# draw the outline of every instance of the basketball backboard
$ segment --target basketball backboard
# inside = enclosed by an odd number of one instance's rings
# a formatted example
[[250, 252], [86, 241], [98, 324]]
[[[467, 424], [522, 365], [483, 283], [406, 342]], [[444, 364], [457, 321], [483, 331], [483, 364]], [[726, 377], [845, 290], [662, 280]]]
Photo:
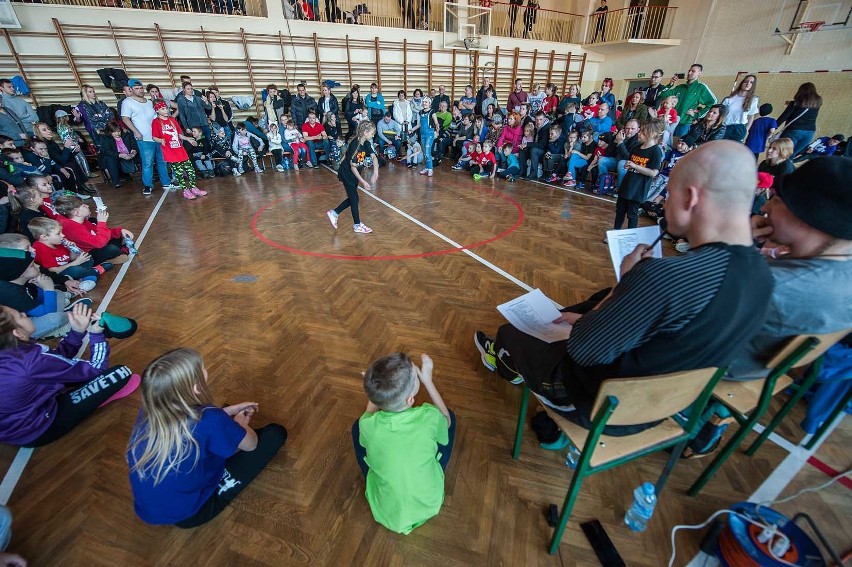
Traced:
[[491, 17], [491, 8], [476, 6], [464, 3], [446, 2], [444, 6], [444, 27], [443, 36], [445, 49], [488, 50], [490, 41]]

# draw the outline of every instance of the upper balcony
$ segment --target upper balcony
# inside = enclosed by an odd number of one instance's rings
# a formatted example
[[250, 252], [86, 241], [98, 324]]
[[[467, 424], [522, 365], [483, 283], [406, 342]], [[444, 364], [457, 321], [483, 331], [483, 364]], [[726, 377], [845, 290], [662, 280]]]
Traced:
[[675, 46], [681, 44], [681, 39], [671, 39], [671, 32], [677, 8], [662, 6], [637, 6], [628, 8], [600, 13], [593, 13], [589, 18], [584, 45], [593, 50], [604, 53], [616, 53], [621, 51], [632, 50], [642, 46]]
[[[643, 46], [667, 46], [680, 44], [680, 39], [671, 39], [671, 30], [677, 7], [642, 6], [610, 11], [603, 15], [596, 13], [588, 16], [494, 0], [456, 0], [461, 6], [467, 1], [470, 5], [491, 9], [490, 18], [478, 19], [482, 33], [497, 37], [509, 37], [559, 43], [582, 44], [598, 52], [611, 53]], [[390, 28], [444, 31], [445, 19], [444, 0], [281, 0], [285, 19], [317, 21], [346, 25], [370, 25]], [[267, 0], [11, 0], [31, 4], [54, 4], [98, 8], [159, 10], [170, 12], [217, 14], [236, 16], [267, 17]]]

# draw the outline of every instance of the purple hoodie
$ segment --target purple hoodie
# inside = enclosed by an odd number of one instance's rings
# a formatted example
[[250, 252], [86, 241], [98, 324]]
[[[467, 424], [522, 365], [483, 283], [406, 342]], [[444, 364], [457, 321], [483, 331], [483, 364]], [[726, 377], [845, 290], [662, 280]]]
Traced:
[[0, 441], [16, 445], [27, 444], [37, 439], [49, 428], [56, 416], [56, 397], [70, 384], [90, 381], [108, 368], [109, 347], [102, 333], [89, 333], [91, 361], [72, 358], [79, 350], [85, 334], [72, 330], [60, 342], [55, 350], [50, 350], [47, 346], [35, 343], [24, 343], [15, 348], [0, 350], [0, 381], [4, 392], [0, 399]]

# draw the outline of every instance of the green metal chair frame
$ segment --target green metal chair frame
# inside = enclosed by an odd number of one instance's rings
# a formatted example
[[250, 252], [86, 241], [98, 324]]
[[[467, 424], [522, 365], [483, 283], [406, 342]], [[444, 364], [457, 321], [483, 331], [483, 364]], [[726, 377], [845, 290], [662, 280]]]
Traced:
[[696, 496], [738, 447], [766, 412], [775, 393], [776, 382], [792, 369], [812, 363], [801, 382], [796, 385], [791, 385], [795, 392], [774, 417], [761, 434], [745, 452], [751, 457], [815, 382], [821, 368], [823, 353], [844, 336], [848, 334], [848, 330], [838, 332], [822, 335], [802, 335], [794, 338], [767, 364], [771, 369], [764, 382], [756, 405], [746, 416], [729, 403], [723, 396], [714, 394], [715, 399], [730, 409], [739, 426], [737, 431], [695, 481], [688, 490], [689, 496]]
[[[697, 432], [701, 416], [711, 397], [714, 388], [724, 375], [727, 369], [710, 368], [641, 378], [627, 378], [606, 380], [602, 383], [592, 411], [594, 418], [568, 489], [557, 526], [554, 530], [548, 549], [550, 554], [556, 553], [584, 479], [589, 476], [624, 464], [652, 453], [674, 447], [671, 455], [656, 484], [657, 495], [661, 492], [682, 451]], [[670, 416], [690, 405], [695, 408], [685, 426], [673, 421], [683, 432], [660, 443], [638, 447], [631, 453], [596, 466], [590, 464], [606, 425], [628, 425], [637, 423], [626, 422], [618, 418], [619, 399], [610, 393], [620, 385], [622, 390], [627, 386], [640, 390], [642, 384], [630, 384], [637, 382], [649, 382], [655, 380], [677, 381], [681, 384], [694, 384], [698, 391], [695, 397], [690, 394], [685, 403], [666, 414], [667, 404], [657, 404], [652, 408], [646, 408], [650, 416], [646, 421], [655, 421], [659, 419], [671, 419]], [[530, 393], [525, 385], [521, 401], [513, 450], [513, 460], [519, 458]], [[545, 407], [549, 414], [556, 415], [553, 411]], [[625, 399], [630, 397], [622, 394]]]

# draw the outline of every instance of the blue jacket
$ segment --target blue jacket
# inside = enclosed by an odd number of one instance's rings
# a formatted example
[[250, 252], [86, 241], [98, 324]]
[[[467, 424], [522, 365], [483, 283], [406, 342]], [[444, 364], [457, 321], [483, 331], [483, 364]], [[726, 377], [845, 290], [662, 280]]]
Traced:
[[606, 132], [610, 132], [612, 127], [613, 123], [612, 119], [608, 116], [602, 118], [595, 117], [588, 119], [585, 123], [585, 128], [593, 130], [595, 134], [598, 134]]
[[383, 117], [386, 111], [384, 96], [380, 93], [375, 94], [376, 100], [373, 100], [373, 95], [369, 94], [364, 97], [364, 103], [368, 111], [370, 118], [372, 119], [375, 113], [380, 113]]

